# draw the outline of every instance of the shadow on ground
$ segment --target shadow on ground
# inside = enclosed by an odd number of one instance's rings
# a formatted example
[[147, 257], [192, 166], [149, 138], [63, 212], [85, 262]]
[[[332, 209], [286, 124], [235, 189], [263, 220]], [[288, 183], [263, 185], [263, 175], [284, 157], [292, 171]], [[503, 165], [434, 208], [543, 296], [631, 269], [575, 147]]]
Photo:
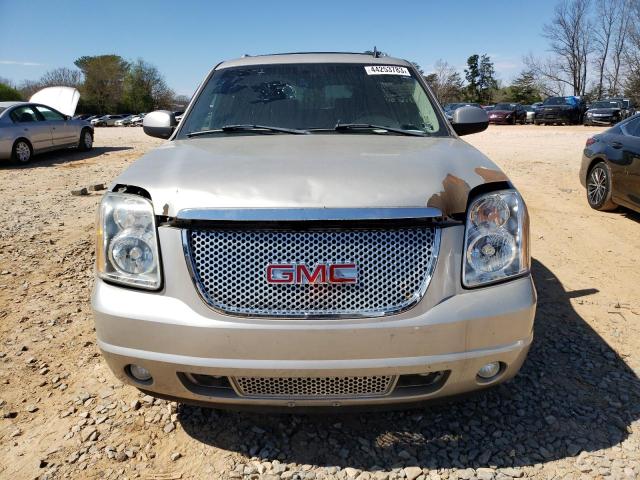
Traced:
[[626, 218], [634, 221], [638, 223], [640, 223], [640, 212], [638, 212], [625, 208], [620, 208], [620, 213]]
[[109, 153], [130, 150], [134, 147], [126, 146], [119, 146], [117, 147], [95, 147], [88, 151], [82, 151], [72, 148], [47, 152], [34, 156], [29, 163], [23, 164], [13, 161], [4, 161], [0, 162], [0, 169], [6, 170], [9, 169], [26, 169], [53, 166], [58, 166], [65, 163], [73, 162], [90, 159], [96, 157]]
[[640, 381], [634, 373], [595, 331], [572, 308], [569, 299], [596, 293], [593, 289], [567, 293], [552, 272], [534, 259], [533, 273], [539, 295], [534, 344], [520, 374], [513, 380], [496, 388], [450, 403], [429, 406], [402, 412], [344, 414], [340, 415], [280, 415], [216, 411], [185, 405], [179, 405], [179, 420], [188, 435], [203, 443], [257, 457], [261, 461], [279, 460], [288, 463], [349, 467], [368, 470], [415, 466], [430, 468], [507, 467], [530, 465], [615, 446], [627, 437], [632, 422], [640, 418]]

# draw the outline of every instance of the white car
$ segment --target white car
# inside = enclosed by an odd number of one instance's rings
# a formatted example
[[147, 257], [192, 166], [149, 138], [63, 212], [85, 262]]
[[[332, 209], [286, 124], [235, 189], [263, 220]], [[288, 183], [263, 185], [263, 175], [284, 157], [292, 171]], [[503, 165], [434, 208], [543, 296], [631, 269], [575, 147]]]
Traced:
[[130, 125], [131, 121], [134, 116], [132, 115], [128, 115], [123, 118], [119, 119], [114, 122], [114, 126], [126, 126]]
[[132, 126], [142, 126], [142, 123], [146, 113], [141, 113], [132, 117], [129, 125]]
[[105, 115], [91, 121], [91, 124], [95, 126], [115, 126], [116, 121], [126, 117], [126, 115]]

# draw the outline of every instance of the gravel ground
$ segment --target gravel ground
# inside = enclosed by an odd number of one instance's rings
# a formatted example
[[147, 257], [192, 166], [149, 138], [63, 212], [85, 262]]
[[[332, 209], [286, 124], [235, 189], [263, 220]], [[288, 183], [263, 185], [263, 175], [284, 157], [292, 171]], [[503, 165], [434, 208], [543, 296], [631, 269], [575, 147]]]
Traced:
[[427, 479], [592, 478], [635, 479], [640, 477], [640, 264], [640, 216], [625, 210], [602, 214], [589, 209], [577, 178], [581, 149], [586, 138], [598, 128], [504, 126], [470, 137], [469, 141], [493, 158], [520, 187], [532, 215], [533, 272], [539, 295], [534, 344], [523, 369], [515, 379], [495, 389], [451, 402], [400, 412], [323, 415], [271, 415], [215, 411], [153, 399], [115, 380], [96, 348], [89, 298], [92, 281], [94, 217], [101, 192], [75, 197], [70, 190], [109, 181], [144, 152], [162, 142], [144, 136], [140, 128], [97, 129], [95, 150], [86, 154], [73, 151], [43, 155], [27, 167], [0, 164], [0, 448], [0, 478], [139, 478], [164, 480], [181, 478], [344, 479]]

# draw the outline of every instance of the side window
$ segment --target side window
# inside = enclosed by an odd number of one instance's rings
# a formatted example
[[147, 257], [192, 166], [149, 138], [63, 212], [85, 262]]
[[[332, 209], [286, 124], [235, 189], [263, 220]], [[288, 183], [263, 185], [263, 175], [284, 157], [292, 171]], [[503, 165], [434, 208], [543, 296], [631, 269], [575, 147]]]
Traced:
[[59, 113], [50, 109], [47, 107], [39, 105], [34, 106], [38, 112], [43, 116], [45, 120], [54, 121], [63, 121], [64, 117]]
[[11, 119], [15, 122], [19, 123], [23, 123], [34, 122], [38, 121], [38, 117], [35, 111], [29, 106], [25, 105], [20, 107], [15, 108], [10, 114]]
[[638, 116], [638, 117], [633, 120], [632, 120], [625, 125], [625, 132], [630, 135], [637, 137], [640, 137], [640, 116]]

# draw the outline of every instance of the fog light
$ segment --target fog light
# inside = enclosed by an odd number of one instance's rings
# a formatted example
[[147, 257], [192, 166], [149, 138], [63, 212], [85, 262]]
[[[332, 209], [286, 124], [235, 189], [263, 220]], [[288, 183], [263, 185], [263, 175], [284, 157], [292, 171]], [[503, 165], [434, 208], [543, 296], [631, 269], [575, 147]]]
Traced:
[[135, 364], [131, 364], [129, 367], [130, 374], [138, 381], [145, 382], [149, 381], [152, 377], [149, 371], [145, 368]]
[[491, 362], [486, 364], [480, 368], [477, 374], [479, 377], [486, 380], [495, 377], [500, 371], [500, 362]]

